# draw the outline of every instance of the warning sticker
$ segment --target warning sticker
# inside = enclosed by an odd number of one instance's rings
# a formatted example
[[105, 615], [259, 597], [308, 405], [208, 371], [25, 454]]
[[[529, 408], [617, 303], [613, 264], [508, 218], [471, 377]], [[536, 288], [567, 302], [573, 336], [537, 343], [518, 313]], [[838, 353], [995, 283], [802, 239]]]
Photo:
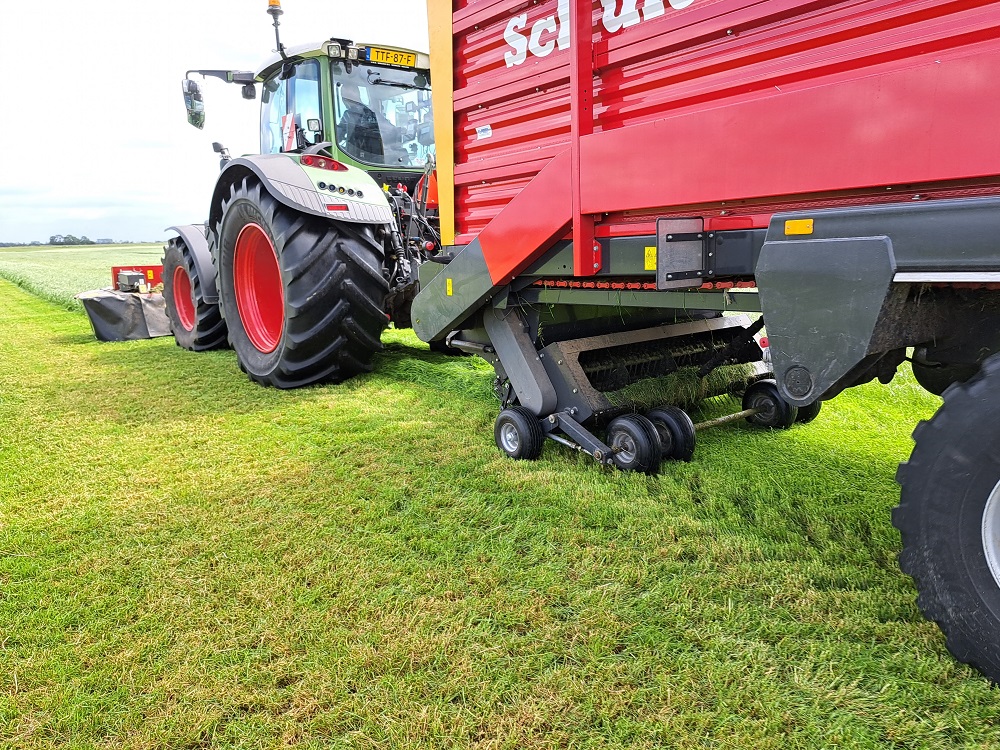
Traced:
[[644, 261], [644, 270], [649, 271], [655, 271], [657, 268], [657, 246], [645, 246]]
[[285, 114], [282, 118], [283, 151], [288, 152], [296, 149], [295, 126], [295, 114]]

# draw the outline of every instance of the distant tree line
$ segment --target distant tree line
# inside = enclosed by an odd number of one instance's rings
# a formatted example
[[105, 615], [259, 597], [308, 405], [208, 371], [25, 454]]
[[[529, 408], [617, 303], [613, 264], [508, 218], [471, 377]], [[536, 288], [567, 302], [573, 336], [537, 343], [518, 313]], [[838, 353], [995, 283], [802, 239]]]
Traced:
[[97, 243], [85, 236], [79, 237], [72, 235], [54, 235], [49, 238], [49, 245], [92, 245]]
[[[102, 239], [92, 240], [86, 236], [77, 237], [73, 235], [52, 235], [46, 244], [39, 241], [23, 242], [0, 242], [0, 247], [14, 247], [31, 246], [54, 245], [70, 246], [93, 245], [128, 244], [137, 244], [126, 241], [117, 241], [110, 239]], [[155, 243], [138, 243], [141, 244], [157, 244]]]

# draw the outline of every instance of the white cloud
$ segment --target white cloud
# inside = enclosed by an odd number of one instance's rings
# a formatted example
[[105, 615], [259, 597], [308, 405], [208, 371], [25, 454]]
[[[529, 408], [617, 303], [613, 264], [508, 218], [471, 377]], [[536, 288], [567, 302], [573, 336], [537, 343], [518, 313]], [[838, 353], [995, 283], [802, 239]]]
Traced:
[[[211, 150], [212, 141], [222, 141], [235, 155], [257, 150], [258, 102], [243, 101], [238, 88], [213, 79], [204, 82], [207, 116], [203, 132], [187, 126], [179, 84], [186, 70], [195, 68], [254, 69], [274, 52], [274, 33], [265, 0], [204, 0], [195, 4], [171, 0], [104, 0], [96, 3], [71, 0], [5, 4], [0, 32], [0, 66], [5, 71], [0, 110], [0, 241], [44, 240], [54, 233], [160, 241], [167, 225], [200, 222], [207, 215], [212, 186], [218, 173], [218, 158]], [[426, 13], [424, 0], [283, 0], [282, 40], [287, 47], [336, 36], [427, 49]]]

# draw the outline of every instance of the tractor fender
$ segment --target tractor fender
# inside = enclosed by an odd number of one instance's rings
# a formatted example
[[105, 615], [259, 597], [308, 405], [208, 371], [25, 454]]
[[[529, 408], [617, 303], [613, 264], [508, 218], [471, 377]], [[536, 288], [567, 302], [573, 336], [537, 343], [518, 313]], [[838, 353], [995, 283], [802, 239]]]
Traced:
[[217, 304], [219, 300], [216, 282], [216, 269], [213, 263], [206, 238], [205, 225], [200, 224], [196, 225], [181, 225], [168, 227], [168, 231], [176, 232], [191, 252], [197, 273], [201, 281], [202, 297], [205, 303], [212, 304]]
[[[381, 187], [363, 170], [347, 165], [347, 171], [310, 170], [313, 176], [286, 154], [247, 155], [230, 161], [219, 176], [212, 199], [208, 228], [215, 227], [221, 220], [222, 203], [230, 196], [230, 191], [248, 177], [256, 179], [275, 200], [293, 210], [319, 217], [349, 223], [390, 225], [394, 223], [394, 213]], [[320, 182], [337, 186], [337, 191], [319, 188]], [[333, 210], [333, 206], [346, 207], [346, 210]], [[347, 195], [347, 190], [355, 191], [353, 196]], [[357, 197], [358, 190], [363, 194], [362, 198]], [[346, 188], [344, 193], [339, 192], [339, 188]]]

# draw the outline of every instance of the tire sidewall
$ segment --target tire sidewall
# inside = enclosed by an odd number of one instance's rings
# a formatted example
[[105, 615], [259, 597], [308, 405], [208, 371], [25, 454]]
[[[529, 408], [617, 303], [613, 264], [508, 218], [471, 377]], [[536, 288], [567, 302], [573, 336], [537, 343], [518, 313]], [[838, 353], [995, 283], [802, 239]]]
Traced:
[[[968, 438], [942, 452], [924, 496], [928, 499], [920, 530], [924, 548], [929, 550], [936, 563], [935, 585], [938, 598], [944, 607], [963, 620], [961, 632], [952, 632], [949, 645], [963, 660], [992, 646], [995, 664], [1000, 667], [1000, 589], [989, 568], [983, 544], [982, 527], [986, 502], [1000, 480], [1000, 448]], [[969, 480], [960, 484], [948, 480], [964, 469]]]
[[759, 409], [766, 404], [767, 413], [761, 413], [753, 415], [747, 418], [748, 422], [756, 426], [775, 429], [787, 429], [795, 423], [799, 410], [783, 399], [777, 386], [773, 380], [760, 380], [751, 385], [745, 393], [743, 401], [743, 409]]
[[630, 461], [621, 460], [621, 454], [614, 454], [612, 460], [616, 467], [625, 471], [635, 471], [645, 473], [654, 473], [659, 467], [662, 449], [655, 425], [644, 417], [637, 415], [628, 415], [614, 419], [608, 427], [607, 444], [612, 450], [615, 446], [615, 435], [619, 432], [630, 437], [634, 443], [636, 448], [634, 460]]
[[182, 325], [177, 312], [174, 294], [174, 274], [177, 268], [183, 268], [191, 281], [192, 289], [194, 289], [197, 278], [187, 253], [175, 243], [171, 241], [164, 250], [162, 278], [163, 282], [163, 295], [165, 303], [166, 312], [175, 341], [180, 347], [191, 350], [197, 345], [198, 326], [197, 315], [197, 305], [193, 302], [196, 315], [195, 324], [190, 331]]
[[251, 374], [263, 378], [273, 372], [280, 362], [285, 342], [288, 316], [287, 301], [283, 312], [284, 320], [282, 333], [275, 349], [267, 354], [258, 350], [248, 336], [239, 312], [236, 295], [234, 265], [236, 241], [244, 227], [252, 223], [262, 227], [275, 251], [284, 282], [285, 271], [281, 246], [275, 237], [271, 223], [265, 216], [258, 205], [248, 198], [240, 197], [227, 207], [218, 232], [220, 302], [229, 330], [231, 344], [239, 353], [242, 366]]

